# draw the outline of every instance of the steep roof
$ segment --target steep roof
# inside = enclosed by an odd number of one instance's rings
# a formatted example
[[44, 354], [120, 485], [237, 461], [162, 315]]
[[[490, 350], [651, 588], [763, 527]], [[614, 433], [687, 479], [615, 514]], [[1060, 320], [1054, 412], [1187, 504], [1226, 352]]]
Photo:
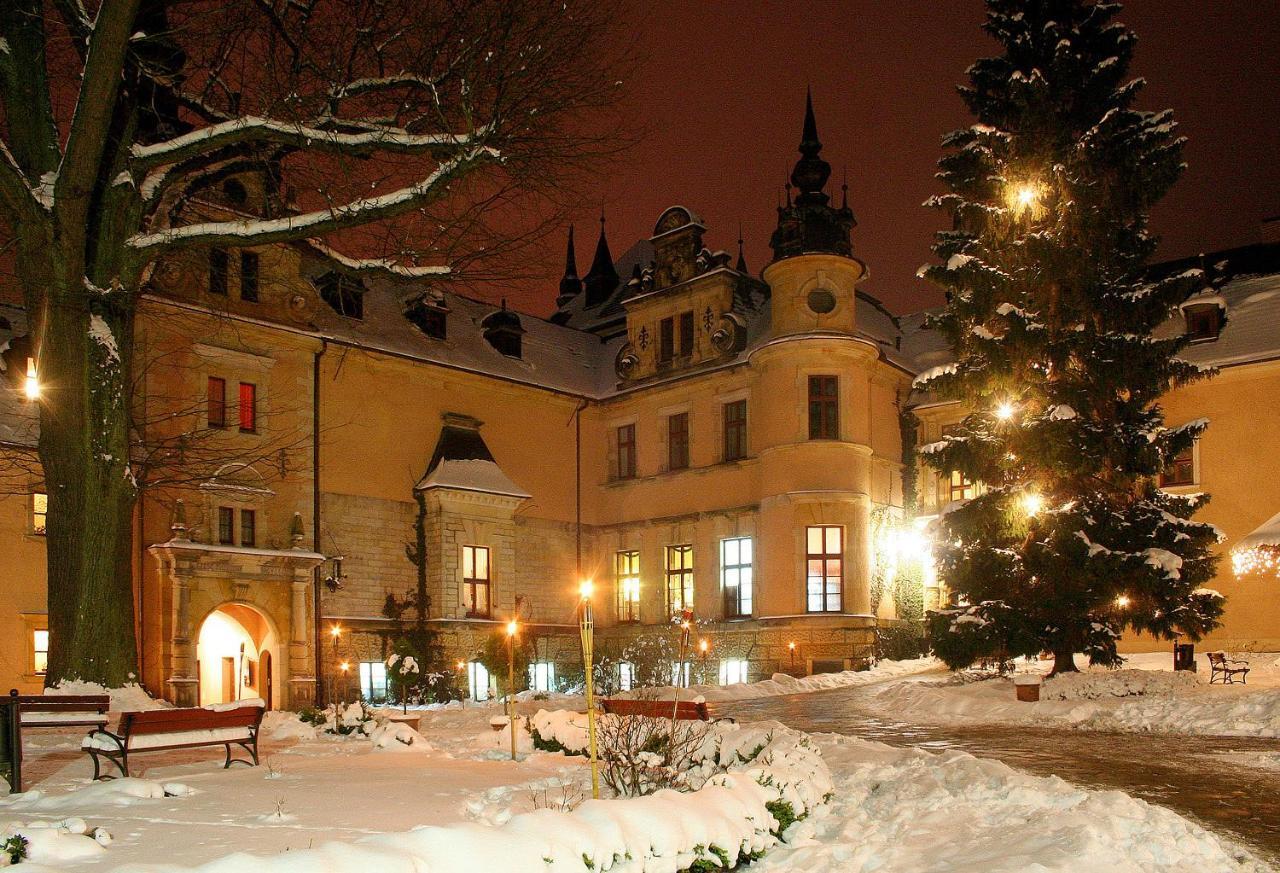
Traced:
[[473, 420], [469, 422], [446, 422], [442, 429], [426, 473], [416, 486], [414, 490], [428, 490], [437, 488], [470, 491], [523, 498], [532, 496], [520, 488], [501, 470], [480, 434], [480, 423]]

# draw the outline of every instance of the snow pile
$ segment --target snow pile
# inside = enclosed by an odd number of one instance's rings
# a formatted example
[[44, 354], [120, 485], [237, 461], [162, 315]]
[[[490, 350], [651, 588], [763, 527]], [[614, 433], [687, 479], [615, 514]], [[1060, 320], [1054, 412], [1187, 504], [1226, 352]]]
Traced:
[[1195, 689], [1197, 682], [1194, 674], [1186, 671], [1175, 672], [1128, 669], [1102, 672], [1093, 671], [1061, 675], [1048, 680], [1042, 687], [1041, 698], [1045, 700], [1096, 700], [1111, 697], [1133, 697], [1151, 694], [1176, 694]]
[[134, 805], [140, 801], [160, 798], [188, 796], [195, 793], [194, 789], [182, 783], [163, 783], [135, 777], [124, 777], [105, 781], [93, 782], [63, 794], [50, 795], [40, 790], [33, 790], [0, 798], [0, 809], [12, 809], [27, 812], [48, 812], [74, 808], [83, 808], [87, 803], [93, 807], [112, 806], [120, 807]]
[[[866, 685], [919, 673], [943, 669], [943, 663], [932, 656], [915, 659], [899, 661], [879, 661], [870, 669], [811, 675], [799, 678], [777, 672], [769, 679], [756, 682], [725, 685], [696, 685], [679, 689], [680, 699], [687, 700], [700, 697], [709, 702], [752, 699]], [[676, 690], [671, 686], [639, 688], [616, 696], [624, 698], [671, 699]]]
[[382, 721], [368, 735], [374, 749], [383, 749], [395, 751], [403, 751], [411, 749], [415, 751], [429, 751], [431, 747], [424, 737], [417, 731], [403, 723], [388, 721]]
[[431, 748], [425, 737], [406, 724], [392, 721], [386, 713], [372, 710], [357, 701], [340, 709], [332, 704], [320, 712], [310, 712], [305, 720], [299, 713], [272, 711], [265, 714], [260, 730], [273, 740], [296, 740], [306, 742], [323, 738], [329, 740], [368, 739], [375, 749], [387, 749], [401, 751], [410, 748], [423, 752]]
[[100, 695], [105, 694], [110, 697], [110, 712], [144, 711], [166, 708], [170, 706], [167, 702], [153, 698], [146, 690], [136, 683], [116, 688], [107, 688], [96, 683], [64, 680], [54, 687], [44, 689], [44, 695]]
[[838, 775], [832, 804], [812, 820], [800, 823], [792, 843], [771, 854], [765, 866], [772, 873], [812, 873], [816, 871], [946, 871], [950, 873], [1060, 873], [1103, 869], [1120, 873], [1187, 873], [1201, 870], [1219, 873], [1261, 873], [1269, 868], [1241, 848], [1166, 809], [1116, 792], [1081, 789], [1055, 777], [1037, 777], [959, 752], [934, 754], [918, 750], [901, 750], [853, 738], [827, 735], [820, 739], [823, 757]]
[[1087, 729], [1153, 732], [1200, 735], [1280, 737], [1280, 691], [1268, 689], [1222, 697], [1218, 686], [1203, 689], [1203, 694], [1171, 696], [1150, 696], [1124, 702], [1114, 709], [1100, 711], [1077, 726]]
[[272, 710], [265, 713], [260, 727], [260, 731], [262, 735], [274, 740], [284, 741], [289, 740], [310, 741], [318, 739], [319, 731], [316, 725], [305, 722], [299, 717], [298, 713], [281, 710]]
[[[100, 827], [90, 828], [81, 818], [69, 818], [61, 821], [0, 822], [0, 846], [10, 847], [15, 836], [20, 846], [17, 862], [45, 865], [56, 865], [97, 859], [112, 841], [111, 833]], [[0, 866], [8, 866], [11, 856], [0, 849]]]
[[558, 744], [569, 754], [584, 754], [588, 747], [589, 740], [586, 714], [567, 710], [540, 710], [529, 719], [530, 727], [540, 740], [548, 744]]

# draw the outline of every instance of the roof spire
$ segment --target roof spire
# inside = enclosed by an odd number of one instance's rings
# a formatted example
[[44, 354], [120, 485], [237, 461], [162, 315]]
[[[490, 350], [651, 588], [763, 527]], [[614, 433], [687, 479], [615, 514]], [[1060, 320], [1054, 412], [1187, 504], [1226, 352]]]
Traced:
[[796, 205], [826, 205], [829, 199], [823, 190], [830, 176], [831, 169], [829, 164], [819, 156], [823, 145], [818, 137], [812, 102], [811, 90], [807, 90], [802, 137], [799, 148], [802, 157], [796, 164], [791, 173], [790, 180], [800, 192], [796, 200]]
[[842, 173], [843, 177], [841, 189], [842, 191], [842, 200], [841, 209], [848, 209], [848, 193], [847, 170], [847, 164], [842, 169]]
[[738, 258], [735, 268], [737, 272], [744, 274], [749, 272], [745, 259], [744, 250], [744, 244], [741, 221], [739, 221], [738, 248]]
[[811, 88], [807, 86], [806, 93], [806, 106], [800, 150], [806, 157], [814, 157], [821, 151], [822, 145], [818, 137], [815, 115], [813, 110]]
[[572, 222], [569, 226], [568, 234], [564, 275], [560, 281], [559, 292], [556, 302], [557, 308], [563, 308], [582, 291], [583, 284], [577, 273], [574, 233], [574, 227]]
[[608, 244], [605, 229], [605, 216], [602, 208], [600, 220], [600, 232], [594, 257], [589, 272], [583, 279], [586, 292], [585, 306], [588, 308], [596, 306], [604, 302], [620, 284], [620, 278], [615, 268]]

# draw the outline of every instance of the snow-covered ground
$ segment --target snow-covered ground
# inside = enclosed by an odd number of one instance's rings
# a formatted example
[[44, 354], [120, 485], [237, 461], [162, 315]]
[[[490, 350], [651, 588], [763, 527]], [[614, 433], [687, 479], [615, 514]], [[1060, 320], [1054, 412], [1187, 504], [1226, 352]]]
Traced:
[[[1249, 685], [1210, 685], [1207, 669], [1198, 673], [1173, 673], [1171, 655], [1164, 653], [1130, 655], [1122, 670], [1088, 669], [1078, 675], [1045, 680], [1038, 703], [1017, 702], [1011, 678], [976, 679], [970, 674], [952, 674], [941, 665], [892, 681], [867, 686], [872, 699], [896, 718], [929, 722], [968, 721], [1057, 724], [1078, 729], [1269, 737], [1280, 737], [1280, 653], [1250, 654]], [[1018, 672], [1048, 673], [1051, 662], [1018, 662]]]
[[[696, 794], [579, 805], [589, 793], [584, 759], [532, 751], [522, 730], [519, 762], [509, 761], [509, 734], [490, 728], [499, 706], [452, 706], [423, 711], [420, 742], [394, 738], [381, 748], [368, 737], [314, 736], [291, 715], [271, 713], [264, 729], [264, 767], [222, 770], [217, 750], [139, 756], [140, 778], [88, 785], [89, 765], [75, 750], [75, 733], [43, 742], [38, 754], [62, 756], [67, 763], [25, 795], [0, 799], [0, 829], [34, 834], [28, 870], [110, 870], [173, 873], [197, 867], [208, 873], [342, 873], [371, 870], [387, 873], [500, 869], [531, 873], [676, 870], [690, 863], [690, 850], [630, 861], [610, 846], [650, 845], [649, 836], [676, 844], [703, 827], [724, 840], [742, 838], [742, 816], [758, 816], [764, 792], [749, 764]], [[955, 752], [935, 754], [824, 734], [815, 740], [826, 777], [814, 774], [802, 736], [776, 725], [780, 761], [797, 775], [774, 781], [819, 786], [826, 803], [808, 789], [814, 815], [790, 827], [787, 844], [773, 846], [756, 870], [807, 873], [819, 870], [978, 873], [1009, 871], [1261, 871], [1267, 868], [1238, 847], [1167, 810], [1117, 793], [1086, 790]], [[754, 747], [771, 726], [752, 724], [740, 729]], [[752, 846], [774, 842], [756, 827]], [[547, 702], [531, 700], [521, 710], [531, 714]], [[901, 686], [905, 669], [883, 687]], [[563, 726], [575, 721], [570, 716], [549, 716]]]

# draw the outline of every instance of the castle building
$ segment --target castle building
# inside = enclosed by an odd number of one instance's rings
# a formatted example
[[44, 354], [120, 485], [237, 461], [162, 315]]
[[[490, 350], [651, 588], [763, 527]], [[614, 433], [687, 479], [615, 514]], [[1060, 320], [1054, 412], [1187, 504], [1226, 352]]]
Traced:
[[[728, 682], [854, 668], [872, 656], [877, 628], [906, 624], [945, 595], [927, 575], [905, 594], [894, 581], [899, 545], [890, 535], [910, 511], [927, 515], [981, 486], [918, 473], [916, 507], [902, 487], [913, 444], [907, 410], [920, 419], [914, 442], [926, 442], [965, 413], [911, 394], [912, 378], [948, 354], [921, 314], [898, 318], [858, 287], [868, 269], [855, 255], [847, 193], [833, 204], [812, 105], [807, 105], [798, 161], [771, 240], [772, 260], [757, 277], [738, 256], [703, 245], [707, 229], [693, 210], [675, 205], [658, 216], [652, 235], [614, 261], [602, 223], [589, 271], [579, 278], [572, 230], [555, 314], [546, 320], [449, 292], [419, 278], [367, 275], [316, 245], [280, 245], [186, 256], [159, 264], [139, 312], [140, 447], [147, 484], [137, 509], [136, 605], [142, 685], [184, 706], [259, 695], [281, 708], [386, 691], [385, 657], [406, 632], [432, 630], [448, 664], [476, 697], [490, 686], [478, 655], [511, 616], [537, 638], [530, 678], [542, 690], [579, 670], [576, 613], [580, 580], [594, 580], [598, 651], [609, 651], [628, 682], [627, 647], [679, 634], [673, 622], [691, 614], [707, 647], [690, 657], [692, 679]], [[1280, 509], [1274, 446], [1280, 417], [1264, 399], [1280, 396], [1280, 245], [1229, 256], [1213, 300], [1187, 303], [1185, 329], [1201, 330], [1192, 359], [1223, 366], [1222, 377], [1178, 392], [1165, 405], [1172, 423], [1206, 413], [1215, 423], [1170, 487], [1210, 489], [1216, 498], [1206, 516], [1238, 540]], [[48, 505], [34, 460], [35, 406], [19, 390], [26, 359], [35, 356], [20, 307], [1, 306], [0, 336], [10, 387], [0, 392], [0, 441], [19, 493], [0, 498], [0, 540], [9, 556], [7, 585], [0, 587], [0, 680], [22, 689], [38, 688], [48, 645], [42, 528]], [[1227, 567], [1220, 588], [1231, 598], [1224, 633], [1280, 644], [1280, 615], [1265, 579], [1234, 579]], [[204, 212], [261, 214], [271, 196], [250, 180], [231, 179], [202, 197]]]

